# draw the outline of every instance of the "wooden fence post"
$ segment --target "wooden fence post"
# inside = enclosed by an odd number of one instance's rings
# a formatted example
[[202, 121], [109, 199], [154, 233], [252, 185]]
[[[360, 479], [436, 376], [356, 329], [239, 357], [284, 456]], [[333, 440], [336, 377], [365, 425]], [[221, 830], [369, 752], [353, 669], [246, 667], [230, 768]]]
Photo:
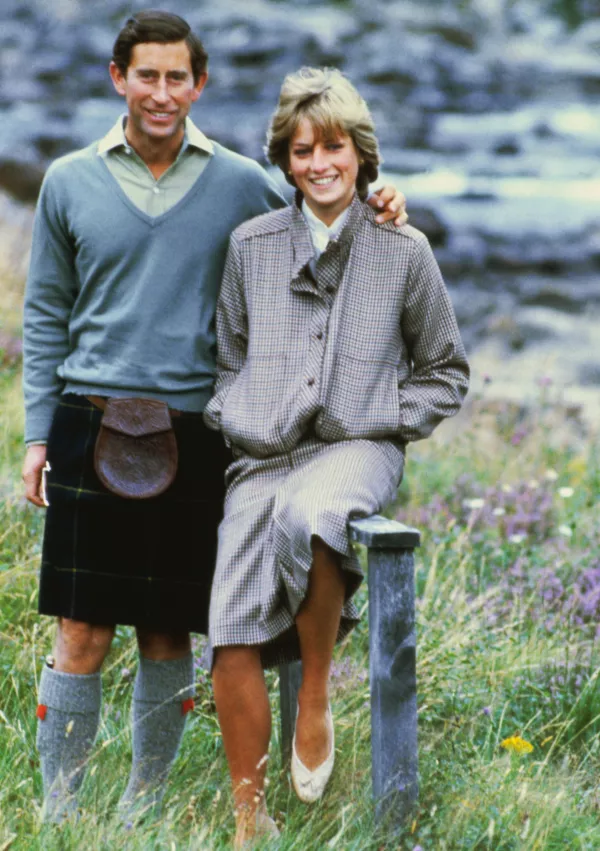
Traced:
[[293, 662], [288, 664], [279, 665], [280, 718], [281, 726], [281, 756], [283, 765], [289, 765], [292, 753], [292, 745], [297, 709], [297, 697], [302, 677], [302, 662]]
[[368, 548], [369, 637], [370, 661], [372, 756], [372, 782], [378, 823], [384, 821], [394, 827], [400, 826], [417, 800], [418, 792], [417, 715], [414, 562], [414, 548], [420, 545], [419, 531], [382, 517], [374, 516], [350, 523], [350, 537]]

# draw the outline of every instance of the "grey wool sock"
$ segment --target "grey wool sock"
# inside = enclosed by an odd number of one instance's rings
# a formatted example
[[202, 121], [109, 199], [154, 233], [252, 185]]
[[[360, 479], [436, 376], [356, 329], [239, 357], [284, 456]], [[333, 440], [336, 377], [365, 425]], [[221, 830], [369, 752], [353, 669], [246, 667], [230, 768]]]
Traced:
[[193, 708], [194, 683], [193, 658], [191, 653], [180, 659], [164, 661], [154, 661], [141, 656], [135, 682], [132, 709], [132, 768], [128, 784], [119, 804], [123, 818], [142, 815], [160, 805], [164, 792], [164, 786], [170, 767], [176, 756], [183, 733], [187, 713]]
[[76, 810], [76, 793], [82, 782], [86, 765], [92, 749], [99, 725], [102, 690], [100, 674], [82, 675], [63, 673], [44, 666], [40, 680], [37, 714], [38, 724], [36, 744], [40, 756], [44, 791], [44, 802], [43, 817], [45, 821], [60, 822]]

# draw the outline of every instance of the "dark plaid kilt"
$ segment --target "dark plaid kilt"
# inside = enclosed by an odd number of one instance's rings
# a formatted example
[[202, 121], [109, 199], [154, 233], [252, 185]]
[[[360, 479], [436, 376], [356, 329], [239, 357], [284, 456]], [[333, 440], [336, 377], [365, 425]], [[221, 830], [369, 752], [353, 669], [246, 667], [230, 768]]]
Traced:
[[179, 469], [173, 485], [158, 498], [131, 501], [112, 494], [99, 482], [93, 467], [93, 452], [102, 412], [82, 396], [64, 394], [55, 413], [46, 453], [52, 470], [48, 476], [48, 502], [43, 547], [38, 612], [98, 624], [131, 624], [159, 631], [184, 630], [207, 633], [210, 587], [216, 558], [217, 528], [222, 516], [224, 473], [230, 459], [221, 435], [206, 428], [200, 414], [186, 413], [172, 419], [179, 450]]

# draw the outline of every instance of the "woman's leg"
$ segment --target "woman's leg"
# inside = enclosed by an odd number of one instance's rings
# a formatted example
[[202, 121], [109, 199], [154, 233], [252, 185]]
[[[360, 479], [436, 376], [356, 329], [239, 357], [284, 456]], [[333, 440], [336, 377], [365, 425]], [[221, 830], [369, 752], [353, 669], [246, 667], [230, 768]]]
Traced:
[[236, 831], [235, 848], [240, 848], [244, 840], [254, 835], [256, 828], [256, 814], [261, 811], [266, 815], [264, 799], [264, 783], [271, 730], [271, 717], [269, 699], [258, 648], [244, 646], [218, 647], [213, 668], [213, 689], [222, 736], [231, 776], [236, 816]]
[[329, 700], [328, 684], [331, 661], [339, 627], [346, 586], [338, 555], [317, 536], [313, 536], [311, 543], [313, 558], [307, 595], [296, 617], [302, 657], [303, 676], [298, 698], [299, 707], [296, 728], [296, 751], [301, 761], [310, 771], [325, 761], [331, 750], [326, 714]]

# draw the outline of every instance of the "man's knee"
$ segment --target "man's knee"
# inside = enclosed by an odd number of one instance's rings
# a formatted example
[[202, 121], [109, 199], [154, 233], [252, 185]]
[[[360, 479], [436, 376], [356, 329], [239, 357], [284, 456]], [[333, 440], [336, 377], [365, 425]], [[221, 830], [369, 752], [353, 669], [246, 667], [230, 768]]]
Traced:
[[66, 618], [59, 618], [54, 654], [56, 669], [65, 673], [84, 674], [90, 674], [99, 671], [110, 648], [115, 629], [114, 625], [101, 625], [91, 624]]
[[136, 631], [139, 648], [141, 655], [153, 661], [167, 661], [180, 658], [190, 652], [191, 646], [189, 633], [185, 631], [162, 633], [152, 631], [138, 627]]

